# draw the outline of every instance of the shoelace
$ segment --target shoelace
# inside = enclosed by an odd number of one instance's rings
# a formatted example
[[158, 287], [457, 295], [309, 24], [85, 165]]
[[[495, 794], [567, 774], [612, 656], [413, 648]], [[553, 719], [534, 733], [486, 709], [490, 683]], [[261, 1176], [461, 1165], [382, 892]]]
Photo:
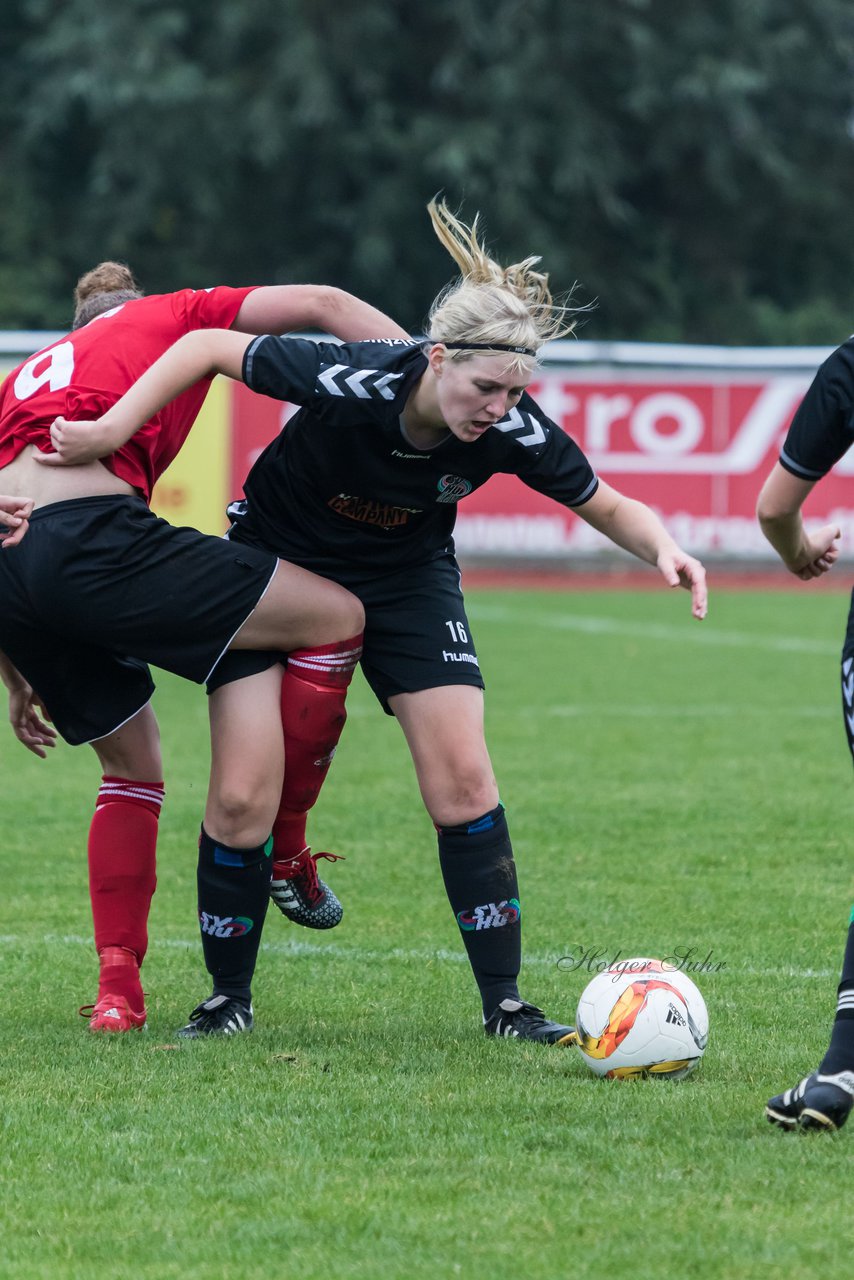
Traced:
[[[78, 1007], [78, 1015], [90, 1019], [94, 1012], [97, 1003], [100, 1003], [100, 1000], [92, 1004], [85, 1005]], [[148, 998], [148, 993], [143, 991], [143, 996], [144, 1000]]]
[[324, 893], [320, 888], [316, 862], [321, 858], [333, 862], [346, 859], [344, 855], [337, 855], [327, 852], [320, 852], [313, 854], [309, 853], [306, 859], [301, 854], [299, 859], [294, 859], [294, 875], [288, 878], [299, 880], [304, 893], [309, 901], [309, 905], [313, 905]]

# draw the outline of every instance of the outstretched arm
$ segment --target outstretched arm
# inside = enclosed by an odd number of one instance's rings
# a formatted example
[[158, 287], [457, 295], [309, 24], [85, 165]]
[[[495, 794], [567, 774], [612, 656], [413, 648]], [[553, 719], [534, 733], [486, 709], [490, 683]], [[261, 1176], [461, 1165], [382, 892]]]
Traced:
[[196, 330], [184, 336], [157, 360], [112, 408], [96, 422], [71, 422], [57, 417], [50, 431], [54, 453], [35, 452], [36, 461], [45, 466], [69, 466], [107, 457], [121, 447], [146, 421], [195, 382], [218, 372], [239, 380], [242, 375], [242, 360], [248, 344], [246, 334], [280, 333], [295, 328], [320, 328], [345, 341], [385, 337], [408, 338], [405, 330], [372, 306], [341, 290], [326, 286], [262, 286], [245, 297], [231, 330]]
[[46, 466], [72, 465], [107, 456], [119, 448], [166, 404], [202, 378], [219, 372], [240, 381], [244, 354], [252, 339], [245, 334], [229, 330], [194, 330], [181, 338], [152, 364], [138, 380], [103, 416], [95, 421], [69, 422], [61, 416], [54, 421], [50, 434], [55, 454], [33, 453], [38, 462]]
[[232, 326], [236, 330], [256, 335], [271, 333], [280, 334], [299, 329], [318, 329], [346, 342], [383, 338], [409, 338], [408, 334], [393, 320], [367, 303], [340, 289], [330, 286], [299, 285], [262, 286], [252, 291], [245, 299]]
[[600, 481], [598, 489], [590, 500], [574, 509], [585, 521], [616, 544], [648, 563], [657, 567], [667, 583], [672, 587], [681, 586], [691, 591], [693, 616], [701, 620], [707, 613], [707, 594], [705, 569], [699, 561], [685, 553], [668, 533], [656, 515], [644, 504], [624, 496], [610, 486]]
[[17, 545], [25, 535], [28, 527], [28, 519], [32, 512], [34, 504], [32, 500], [13, 496], [0, 495], [0, 525], [7, 527], [11, 532], [0, 537], [0, 547], [11, 547]]
[[778, 462], [769, 475], [760, 493], [757, 505], [757, 515], [762, 532], [788, 569], [796, 576], [805, 581], [821, 576], [832, 568], [839, 555], [838, 541], [841, 535], [840, 527], [832, 524], [825, 525], [810, 536], [805, 531], [801, 508], [816, 482], [794, 476]]
[[15, 734], [21, 743], [40, 758], [46, 758], [46, 749], [55, 746], [56, 731], [42, 719], [41, 715], [48, 716], [41, 700], [7, 656], [0, 651], [0, 678], [9, 690], [9, 719]]

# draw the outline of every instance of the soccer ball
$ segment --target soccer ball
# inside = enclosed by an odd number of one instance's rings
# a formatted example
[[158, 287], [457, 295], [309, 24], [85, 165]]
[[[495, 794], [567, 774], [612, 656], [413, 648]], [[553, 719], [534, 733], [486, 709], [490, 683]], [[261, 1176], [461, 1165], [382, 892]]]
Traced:
[[684, 973], [655, 959], [639, 958], [618, 961], [592, 979], [581, 995], [576, 1018], [580, 1052], [586, 1063], [595, 1074], [609, 1078], [649, 1076], [677, 1079], [684, 1077], [697, 1065], [705, 1050], [708, 1034], [708, 1012], [699, 988]]

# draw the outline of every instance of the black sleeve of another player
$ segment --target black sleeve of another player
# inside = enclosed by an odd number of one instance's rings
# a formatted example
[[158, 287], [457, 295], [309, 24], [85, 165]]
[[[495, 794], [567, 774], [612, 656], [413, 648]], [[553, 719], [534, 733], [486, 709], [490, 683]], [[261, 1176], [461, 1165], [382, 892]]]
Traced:
[[798, 478], [813, 480], [823, 477], [854, 443], [854, 339], [835, 351], [819, 369], [795, 415], [780, 454], [780, 464]]
[[511, 469], [529, 487], [568, 507], [581, 505], [593, 496], [598, 487], [599, 481], [586, 456], [573, 438], [549, 418], [529, 395], [525, 394], [513, 414], [518, 414], [521, 428], [508, 434], [513, 440]]
[[304, 339], [267, 335], [257, 337], [248, 347], [243, 358], [243, 380], [251, 390], [278, 399], [301, 405], [306, 403], [314, 394], [319, 369], [327, 344], [320, 344]]

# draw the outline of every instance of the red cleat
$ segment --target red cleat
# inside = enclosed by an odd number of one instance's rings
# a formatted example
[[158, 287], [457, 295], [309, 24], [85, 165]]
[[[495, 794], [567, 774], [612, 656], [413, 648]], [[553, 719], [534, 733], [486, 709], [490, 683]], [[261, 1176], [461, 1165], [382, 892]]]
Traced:
[[80, 1015], [89, 1018], [89, 1030], [93, 1032], [117, 1033], [143, 1029], [146, 1022], [146, 1012], [144, 1008], [141, 1012], [134, 1011], [125, 996], [106, 994], [93, 1005], [82, 1006], [79, 1010]]

